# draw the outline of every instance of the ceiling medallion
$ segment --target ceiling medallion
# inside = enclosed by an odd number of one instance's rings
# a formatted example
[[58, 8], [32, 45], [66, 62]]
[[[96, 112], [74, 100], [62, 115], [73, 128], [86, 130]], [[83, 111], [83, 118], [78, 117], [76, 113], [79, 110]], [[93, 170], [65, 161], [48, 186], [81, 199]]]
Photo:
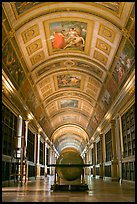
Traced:
[[74, 62], [70, 60], [66, 60], [64, 63], [65, 66], [70, 67], [75, 65], [75, 62]]

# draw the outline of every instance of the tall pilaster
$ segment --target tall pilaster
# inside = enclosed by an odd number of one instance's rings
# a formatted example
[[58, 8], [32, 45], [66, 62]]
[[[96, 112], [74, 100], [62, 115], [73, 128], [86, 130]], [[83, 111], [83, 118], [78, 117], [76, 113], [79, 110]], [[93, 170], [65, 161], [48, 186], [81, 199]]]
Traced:
[[103, 134], [98, 135], [100, 136], [100, 178], [103, 178]]
[[93, 148], [94, 153], [94, 157], [93, 170], [93, 177], [97, 176], [96, 175], [96, 142], [94, 142], [93, 145], [94, 145]]
[[[48, 161], [49, 159], [49, 164], [52, 164], [52, 150], [50, 146], [49, 148], [49, 156]], [[49, 174], [52, 175], [52, 167], [49, 167]]]
[[[22, 135], [22, 118], [19, 114], [18, 120], [18, 124], [17, 135], [17, 144], [16, 142], [17, 146], [16, 145], [17, 149], [17, 152], [13, 152], [16, 154], [17, 154], [17, 158], [20, 158], [22, 156], [23, 152], [21, 152], [21, 146], [22, 144], [21, 143], [22, 139], [21, 141]], [[19, 164], [18, 173], [19, 175], [21, 171], [20, 165]], [[18, 175], [18, 181], [20, 179]]]
[[[53, 160], [53, 151], [54, 150], [50, 149], [50, 164], [54, 163]], [[50, 175], [53, 175], [53, 169], [54, 168], [50, 167]]]
[[[54, 159], [53, 163], [56, 164], [56, 155], [54, 151]], [[55, 168], [53, 168], [53, 172], [55, 176], [56, 171], [55, 173]]]
[[[87, 159], [87, 164], [91, 163], [90, 162], [90, 148], [88, 146]], [[89, 176], [90, 172], [90, 167], [87, 167], [87, 173]]]
[[115, 131], [116, 132], [115, 130], [116, 126], [116, 122], [115, 120], [111, 120], [111, 127], [112, 141], [112, 153], [113, 151], [112, 164], [111, 168], [112, 176], [112, 181], [118, 181], [118, 160], [116, 146], [116, 135]]
[[[89, 164], [91, 164], [92, 158], [91, 159], [92, 152], [91, 154], [92, 151], [90, 146], [89, 151]], [[91, 165], [89, 168], [89, 175], [91, 175]]]
[[121, 155], [122, 151], [121, 146], [121, 142], [120, 127], [120, 117], [118, 113], [116, 115], [116, 133], [117, 147], [118, 161], [118, 174], [120, 181], [122, 178], [122, 153]]
[[29, 121], [27, 119], [25, 122], [25, 136], [24, 141], [25, 139], [24, 146], [24, 158], [26, 158], [27, 147], [28, 133], [28, 127]]
[[38, 134], [38, 145], [37, 158], [37, 164], [39, 164], [40, 154], [40, 137], [41, 137], [39, 133]]
[[19, 114], [18, 120], [18, 124], [17, 135], [17, 150], [18, 148], [17, 153], [17, 157], [19, 157], [19, 156], [21, 152], [20, 153], [21, 149], [21, 145], [22, 131], [22, 118]]
[[[24, 157], [26, 160], [27, 156], [27, 146], [28, 134], [28, 130], [29, 120], [26, 120], [25, 123], [25, 131], [24, 144]], [[26, 175], [27, 180], [28, 178], [28, 161], [26, 165], [27, 165]]]
[[86, 162], [86, 153], [84, 153], [84, 157], [83, 158], [85, 164]]
[[36, 166], [37, 160], [37, 133], [35, 133], [34, 147], [34, 162]]
[[38, 132], [37, 139], [37, 157], [36, 170], [36, 177], [40, 177], [40, 166], [39, 162], [40, 154], [40, 137], [41, 137], [39, 133]]
[[44, 161], [45, 165], [45, 172], [44, 170], [45, 174], [43, 175], [47, 176], [47, 146], [46, 139], [44, 145], [45, 143], [45, 152], [44, 156], [45, 162]]
[[[87, 161], [88, 157], [88, 152], [86, 152], [85, 155], [85, 164], [87, 164], [87, 163], [88, 159]], [[86, 166], [84, 170], [85, 174], [86, 176], [88, 173], [88, 168]]]

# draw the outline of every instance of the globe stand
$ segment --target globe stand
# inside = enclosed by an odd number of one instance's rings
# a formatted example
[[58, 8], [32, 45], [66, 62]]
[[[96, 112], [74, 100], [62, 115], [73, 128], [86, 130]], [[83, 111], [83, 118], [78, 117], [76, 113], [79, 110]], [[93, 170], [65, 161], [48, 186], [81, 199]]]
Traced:
[[89, 185], [85, 184], [84, 175], [84, 168], [81, 176], [81, 178], [76, 179], [72, 181], [68, 181], [61, 179], [58, 175], [56, 171], [56, 167], [55, 169], [55, 176], [54, 183], [55, 184], [51, 185], [51, 190], [56, 191], [85, 191], [89, 190], [88, 187], [88, 186]]
[[84, 168], [87, 167], [91, 166], [91, 164], [84, 164], [82, 157], [79, 154], [79, 152], [77, 152], [71, 149], [67, 149], [63, 151], [56, 162], [56, 164], [48, 164], [49, 167], [55, 167], [55, 172], [54, 183], [51, 187], [51, 190], [56, 191], [85, 191], [89, 190], [87, 184], [85, 184], [84, 173]]
[[89, 190], [88, 187], [88, 185], [86, 184], [70, 185], [65, 185], [61, 184], [63, 185], [58, 184], [55, 184], [51, 185], [51, 190], [56, 191], [85, 191]]

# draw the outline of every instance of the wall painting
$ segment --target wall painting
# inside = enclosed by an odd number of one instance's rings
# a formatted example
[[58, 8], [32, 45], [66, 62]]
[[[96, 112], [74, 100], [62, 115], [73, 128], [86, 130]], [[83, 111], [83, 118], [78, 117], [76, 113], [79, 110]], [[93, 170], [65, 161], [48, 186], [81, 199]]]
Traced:
[[100, 107], [104, 110], [107, 110], [112, 101], [111, 97], [108, 91], [107, 92], [107, 88], [102, 95], [100, 103]]
[[135, 61], [135, 50], [133, 46], [132, 45], [129, 40], [126, 43], [124, 48], [122, 52], [115, 68], [113, 72], [113, 76], [115, 80], [119, 85], [127, 75], [127, 74], [131, 68]]
[[13, 48], [10, 42], [8, 42], [5, 47], [2, 53], [2, 56], [3, 62], [8, 71], [19, 86], [20, 86], [25, 77], [25, 75], [21, 65]]

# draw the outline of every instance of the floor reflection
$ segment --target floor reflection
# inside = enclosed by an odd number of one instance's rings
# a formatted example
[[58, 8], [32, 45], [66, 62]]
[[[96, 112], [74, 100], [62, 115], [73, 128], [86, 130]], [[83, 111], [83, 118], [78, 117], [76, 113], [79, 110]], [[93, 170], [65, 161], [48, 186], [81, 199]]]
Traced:
[[50, 190], [51, 185], [54, 183], [54, 176], [47, 176], [46, 178], [34, 180], [32, 181], [28, 181], [26, 185], [20, 186], [2, 187], [2, 201], [5, 202], [134, 202], [135, 200], [135, 186], [133, 185], [121, 184], [117, 182], [107, 181], [100, 179], [96, 179], [90, 176], [87, 177], [86, 180], [89, 187], [89, 191], [85, 192], [70, 192], [72, 191], [66, 192], [67, 191], [61, 192], [54, 192]]

